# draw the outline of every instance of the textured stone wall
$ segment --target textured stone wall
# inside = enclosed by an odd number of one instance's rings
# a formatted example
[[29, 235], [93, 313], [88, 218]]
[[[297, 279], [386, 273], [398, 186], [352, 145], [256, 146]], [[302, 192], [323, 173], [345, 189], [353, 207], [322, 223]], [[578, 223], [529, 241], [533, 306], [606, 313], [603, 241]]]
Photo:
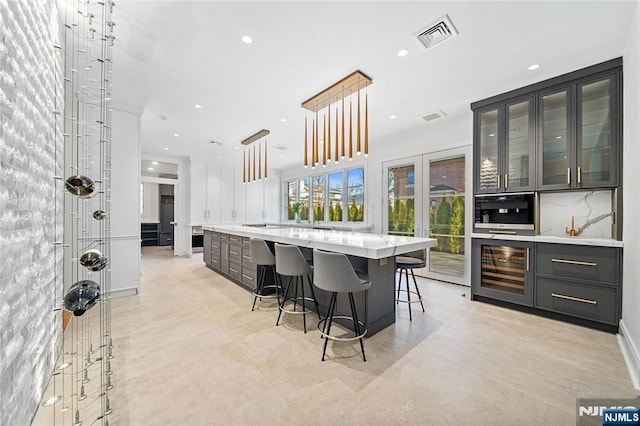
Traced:
[[62, 241], [62, 184], [53, 177], [62, 173], [62, 114], [56, 115], [54, 111], [63, 112], [62, 53], [53, 46], [59, 43], [59, 22], [55, 0], [34, 0], [14, 1], [0, 0], [0, 425], [25, 425], [30, 424], [53, 370], [55, 358], [61, 344], [61, 312], [56, 310], [62, 297], [62, 249], [54, 246], [53, 241]]

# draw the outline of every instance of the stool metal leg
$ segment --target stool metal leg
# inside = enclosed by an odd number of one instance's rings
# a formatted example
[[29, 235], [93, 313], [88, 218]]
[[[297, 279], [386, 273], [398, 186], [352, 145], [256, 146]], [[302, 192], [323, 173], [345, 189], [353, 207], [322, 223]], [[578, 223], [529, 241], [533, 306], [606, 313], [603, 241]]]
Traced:
[[331, 327], [333, 319], [333, 314], [335, 309], [337, 293], [333, 291], [330, 303], [329, 310], [326, 321], [325, 325], [326, 329], [326, 333], [323, 352], [322, 357], [322, 361], [324, 361], [329, 338], [328, 337]]
[[276, 294], [278, 301], [278, 306], [280, 303], [280, 294], [283, 290], [282, 286], [282, 282], [275, 270], [275, 266], [272, 265], [271, 269], [272, 271], [274, 282], [275, 287], [276, 286], [275, 291], [276, 289]]
[[416, 291], [417, 294], [422, 308], [422, 311], [425, 312], [425, 311], [421, 294], [420, 293], [417, 283], [414, 273], [413, 269], [411, 269], [411, 273]]
[[[354, 300], [353, 293], [350, 292], [348, 295], [352, 313], [353, 320], [355, 333], [356, 336], [359, 336], [361, 333]], [[363, 361], [366, 362], [366, 359], [362, 337], [359, 339], [363, 357]]]
[[299, 277], [298, 276], [301, 290], [302, 299], [301, 299], [303, 322], [304, 333], [306, 334], [307, 333], [306, 320], [306, 306], [305, 302], [304, 283], [304, 279], [303, 277]]
[[412, 321], [411, 299], [411, 294], [409, 286], [408, 268], [405, 268], [405, 280], [406, 284], [407, 298], [408, 302], [407, 304], [409, 309], [409, 313], [410, 321]]
[[252, 308], [252, 311], [254, 311], [255, 306], [258, 296], [258, 294], [261, 294], [263, 290], [264, 284], [264, 271], [265, 265], [261, 270], [259, 264], [257, 267], [259, 271], [258, 274], [258, 280], [255, 292], [254, 297]]
[[288, 295], [292, 279], [292, 277], [289, 277], [286, 288], [285, 289], [282, 301], [279, 307], [279, 312], [276, 323], [276, 326], [278, 326], [284, 307], [284, 305], [286, 301], [287, 295]]
[[396, 304], [398, 304], [398, 300], [400, 299], [400, 295], [402, 278], [402, 273], [403, 271], [400, 267], [399, 269], [400, 273], [399, 276], [397, 293]]
[[312, 297], [315, 305], [319, 320], [321, 320], [322, 319], [320, 314], [319, 307], [313, 286], [311, 278], [311, 276], [307, 276], [309, 284], [311, 291]]

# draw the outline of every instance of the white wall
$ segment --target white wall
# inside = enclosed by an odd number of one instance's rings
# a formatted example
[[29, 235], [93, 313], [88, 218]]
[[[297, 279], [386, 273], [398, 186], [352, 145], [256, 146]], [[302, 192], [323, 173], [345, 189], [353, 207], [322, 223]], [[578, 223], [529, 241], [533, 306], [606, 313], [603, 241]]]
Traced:
[[623, 296], [622, 317], [620, 328], [622, 347], [636, 388], [640, 388], [640, 283], [638, 279], [640, 274], [640, 199], [638, 195], [637, 179], [638, 179], [637, 163], [640, 157], [640, 6], [640, 0], [637, 7], [623, 55], [624, 77], [624, 128], [623, 137], [624, 141], [623, 154], [623, 232], [624, 248], [623, 275]]
[[143, 189], [143, 210], [139, 220], [142, 222], [155, 222], [159, 221], [159, 183], [144, 182], [142, 183]]
[[111, 156], [112, 161], [110, 218], [111, 230], [111, 287], [113, 293], [127, 294], [136, 292], [140, 284], [140, 226], [139, 199], [141, 157], [140, 152], [140, 113], [135, 107], [114, 104], [112, 115], [112, 133]]

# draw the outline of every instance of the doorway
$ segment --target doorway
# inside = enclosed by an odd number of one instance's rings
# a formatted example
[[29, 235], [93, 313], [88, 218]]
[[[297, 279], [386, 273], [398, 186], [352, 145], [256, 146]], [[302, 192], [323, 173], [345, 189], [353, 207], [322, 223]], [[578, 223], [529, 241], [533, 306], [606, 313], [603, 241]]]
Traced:
[[436, 239], [436, 245], [427, 250], [427, 267], [416, 271], [417, 275], [463, 285], [470, 286], [470, 249], [471, 215], [471, 147], [460, 148], [405, 158], [383, 163], [383, 172], [386, 177], [384, 184], [388, 202], [383, 212], [384, 232], [390, 235], [427, 237]]

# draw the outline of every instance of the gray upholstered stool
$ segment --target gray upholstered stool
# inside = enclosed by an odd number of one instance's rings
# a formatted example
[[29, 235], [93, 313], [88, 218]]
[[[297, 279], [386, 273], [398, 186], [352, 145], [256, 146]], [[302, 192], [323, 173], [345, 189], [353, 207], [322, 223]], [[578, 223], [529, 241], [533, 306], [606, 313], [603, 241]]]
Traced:
[[[283, 290], [275, 271], [276, 261], [275, 257], [264, 240], [255, 238], [250, 238], [250, 262], [256, 265], [258, 270], [257, 285], [253, 292], [254, 296], [252, 311], [255, 309], [256, 302], [258, 298], [262, 301], [262, 299], [278, 298], [278, 304], [280, 304], [280, 294]], [[274, 285], [265, 285], [267, 270], [270, 266], [274, 281]], [[265, 294], [265, 289], [274, 289], [273, 293]]]
[[[411, 321], [412, 319], [411, 303], [420, 303], [423, 313], [425, 311], [422, 299], [416, 280], [413, 269], [416, 268], [424, 268], [426, 265], [426, 250], [423, 249], [403, 254], [402, 256], [396, 256], [396, 269], [400, 271], [399, 281], [398, 279], [397, 297], [396, 302], [408, 303], [409, 309], [409, 315]], [[409, 283], [409, 270], [412, 276], [415, 290], [410, 290]], [[406, 288], [402, 290], [402, 275], [404, 271]], [[406, 293], [406, 299], [401, 299], [401, 292]], [[418, 297], [412, 300], [411, 296], [412, 294]]]
[[[330, 301], [326, 318], [318, 323], [318, 328], [325, 340], [322, 357], [324, 362], [328, 341], [332, 340], [350, 341], [359, 340], [363, 359], [366, 362], [363, 339], [367, 332], [366, 323], [358, 319], [353, 293], [365, 291], [372, 286], [369, 278], [359, 278], [345, 254], [318, 251], [314, 249], [314, 285], [321, 289], [331, 293]], [[333, 320], [337, 318], [351, 320], [354, 328], [354, 336], [348, 337], [339, 337], [330, 335]], [[338, 293], [348, 295], [351, 312], [351, 316], [339, 315], [335, 312]], [[365, 312], [366, 310], [366, 297], [365, 299]], [[366, 311], [364, 317], [366, 322]]]
[[[312, 301], [315, 305], [319, 318], [320, 318], [318, 303], [315, 294], [311, 280], [311, 276], [313, 272], [313, 267], [309, 265], [299, 248], [296, 246], [275, 243], [276, 272], [280, 275], [289, 277], [279, 308], [279, 312], [276, 324], [277, 326], [283, 312], [298, 315], [302, 315], [303, 319], [304, 332], [307, 333], [306, 322], [306, 314], [309, 312], [305, 305], [305, 301]], [[311, 293], [311, 297], [305, 297], [304, 280], [306, 276]], [[294, 281], [293, 288], [294, 292], [293, 296], [288, 296]], [[297, 294], [300, 289], [300, 295]]]

